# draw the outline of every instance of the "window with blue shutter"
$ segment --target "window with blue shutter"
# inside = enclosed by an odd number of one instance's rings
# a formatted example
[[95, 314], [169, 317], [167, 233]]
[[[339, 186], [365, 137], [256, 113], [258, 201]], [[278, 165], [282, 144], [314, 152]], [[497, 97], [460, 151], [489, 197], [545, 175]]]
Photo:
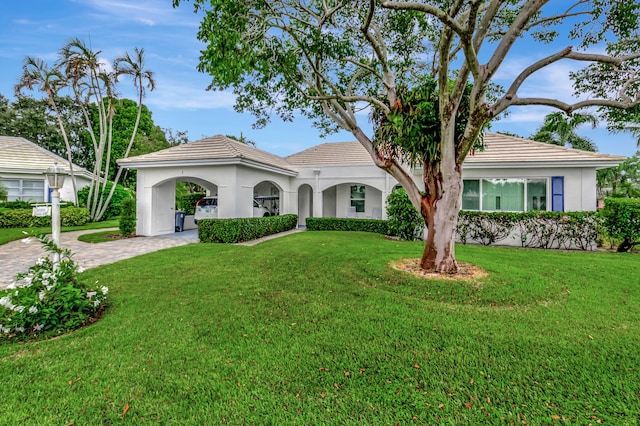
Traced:
[[564, 176], [554, 176], [550, 179], [552, 179], [552, 211], [564, 212]]

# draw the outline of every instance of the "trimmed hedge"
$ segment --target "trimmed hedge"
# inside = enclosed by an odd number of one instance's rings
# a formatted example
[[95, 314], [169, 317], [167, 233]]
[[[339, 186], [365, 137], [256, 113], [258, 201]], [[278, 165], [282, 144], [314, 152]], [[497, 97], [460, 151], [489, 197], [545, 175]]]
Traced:
[[120, 232], [123, 237], [127, 238], [134, 234], [136, 229], [136, 200], [133, 198], [126, 198], [121, 201], [120, 206], [121, 210], [121, 214], [119, 218], [119, 226]]
[[545, 212], [541, 211], [517, 213], [460, 211], [457, 229], [457, 236], [463, 244], [472, 241], [485, 245], [489, 245], [503, 240], [511, 236], [519, 241], [523, 247], [542, 248], [557, 248], [590, 250], [594, 249], [602, 224], [602, 219], [597, 212]]
[[297, 215], [293, 214], [286, 214], [288, 215], [263, 217], [249, 218], [215, 219], [203, 219], [198, 221], [198, 235], [201, 242], [230, 243], [235, 243], [253, 240], [266, 236], [286, 231], [295, 228], [297, 224]]
[[372, 232], [387, 235], [388, 233], [388, 220], [368, 219], [344, 218], [312, 218], [310, 217], [306, 219], [306, 224], [307, 230], [314, 231], [359, 231]]
[[17, 200], [15, 201], [9, 201], [1, 202], [0, 204], [0, 208], [13, 209], [26, 209], [31, 208], [34, 203], [26, 201]]
[[179, 210], [184, 211], [186, 215], [195, 215], [196, 204], [200, 199], [206, 196], [206, 193], [202, 192], [197, 193], [191, 193], [176, 197], [176, 205]]
[[605, 206], [602, 211], [602, 215], [604, 219], [604, 226], [609, 235], [621, 241], [618, 247], [617, 252], [623, 252], [630, 251], [634, 246], [640, 244], [640, 199], [614, 198], [607, 198], [605, 201]]
[[[32, 209], [11, 209], [13, 210], [0, 211], [0, 228], [18, 228], [41, 227], [51, 226], [51, 216], [39, 217], [32, 216]], [[86, 224], [89, 220], [89, 213], [88, 209], [69, 206], [60, 209], [61, 226], [80, 226]]]

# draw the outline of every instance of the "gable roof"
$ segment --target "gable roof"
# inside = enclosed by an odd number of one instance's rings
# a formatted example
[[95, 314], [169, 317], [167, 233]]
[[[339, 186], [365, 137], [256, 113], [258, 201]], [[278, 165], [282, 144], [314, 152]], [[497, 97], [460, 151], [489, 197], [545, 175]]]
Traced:
[[[13, 173], [36, 174], [43, 175], [44, 171], [56, 163], [68, 170], [69, 167], [67, 159], [61, 157], [22, 137], [0, 136], [0, 172], [7, 173]], [[92, 173], [74, 163], [74, 174], [79, 175], [83, 175], [90, 179]]]
[[278, 156], [237, 141], [222, 135], [217, 135], [194, 142], [179, 145], [156, 152], [118, 160], [119, 164], [130, 168], [156, 166], [160, 164], [165, 165], [172, 165], [221, 164], [241, 161], [265, 166], [278, 169], [285, 172], [296, 173], [288, 168], [289, 164], [286, 160]]

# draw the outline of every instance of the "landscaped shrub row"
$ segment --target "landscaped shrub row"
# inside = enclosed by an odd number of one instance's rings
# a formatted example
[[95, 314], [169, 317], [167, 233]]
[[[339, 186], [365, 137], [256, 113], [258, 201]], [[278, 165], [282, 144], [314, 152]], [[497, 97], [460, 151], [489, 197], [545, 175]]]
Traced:
[[[0, 228], [17, 228], [40, 227], [51, 226], [51, 216], [38, 217], [32, 216], [32, 209], [12, 209], [14, 210], [0, 211]], [[86, 224], [89, 219], [89, 213], [88, 209], [69, 206], [60, 209], [61, 226], [78, 226]]]
[[602, 223], [602, 219], [598, 212], [538, 212], [512, 213], [490, 212], [460, 211], [457, 229], [458, 237], [463, 244], [472, 241], [485, 245], [493, 244], [504, 240], [510, 236], [520, 242], [523, 247], [542, 248], [570, 248], [586, 250], [594, 250]]
[[324, 231], [328, 230], [339, 231], [361, 231], [378, 233], [384, 235], [388, 234], [388, 220], [368, 219], [344, 218], [312, 218], [310, 217], [306, 219], [306, 224], [307, 230], [314, 231]]
[[620, 240], [618, 247], [619, 252], [628, 251], [636, 245], [640, 245], [640, 199], [609, 198], [605, 200], [605, 207], [602, 211], [602, 215], [604, 220], [604, 225], [609, 235], [614, 238]]
[[297, 223], [297, 215], [291, 214], [288, 215], [250, 218], [218, 219], [203, 219], [198, 221], [198, 235], [201, 242], [235, 243], [252, 240], [273, 234], [286, 231], [295, 228]]
[[186, 215], [193, 215], [195, 212], [197, 202], [207, 194], [203, 192], [193, 193], [185, 194], [176, 198], [176, 205], [180, 210], [184, 211]]

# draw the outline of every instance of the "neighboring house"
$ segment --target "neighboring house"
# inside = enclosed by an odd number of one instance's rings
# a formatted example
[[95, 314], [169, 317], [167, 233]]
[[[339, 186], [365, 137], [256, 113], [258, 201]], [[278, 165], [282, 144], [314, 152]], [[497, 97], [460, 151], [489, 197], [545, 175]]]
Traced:
[[[26, 139], [19, 137], [0, 136], [0, 181], [8, 190], [8, 202], [17, 200], [37, 202], [50, 202], [51, 194], [44, 171], [56, 163], [69, 172], [69, 165], [67, 160], [50, 152]], [[92, 174], [83, 168], [74, 164], [74, 172], [78, 190], [90, 184]], [[63, 186], [60, 190], [61, 200], [73, 202], [74, 198], [72, 181], [68, 176]]]
[[[366, 150], [357, 142], [324, 143], [284, 158], [221, 136], [215, 136], [198, 141], [135, 157], [117, 160], [124, 167], [137, 170], [137, 235], [156, 235], [174, 232], [175, 198], [175, 183], [182, 181], [194, 182], [205, 188], [210, 196], [218, 196], [218, 217], [251, 217], [254, 198], [264, 204], [274, 214], [293, 213], [299, 215], [299, 224], [304, 226], [306, 217], [334, 217], [385, 218], [385, 199], [398, 184], [394, 178], [374, 165]], [[596, 209], [596, 169], [618, 166], [626, 157], [575, 150], [494, 133], [486, 133], [485, 140], [486, 149], [469, 156], [465, 162], [463, 172], [464, 185], [462, 207], [468, 210], [507, 211], [547, 210], [552, 211], [583, 211]], [[413, 170], [416, 182], [421, 181], [421, 168]]]

